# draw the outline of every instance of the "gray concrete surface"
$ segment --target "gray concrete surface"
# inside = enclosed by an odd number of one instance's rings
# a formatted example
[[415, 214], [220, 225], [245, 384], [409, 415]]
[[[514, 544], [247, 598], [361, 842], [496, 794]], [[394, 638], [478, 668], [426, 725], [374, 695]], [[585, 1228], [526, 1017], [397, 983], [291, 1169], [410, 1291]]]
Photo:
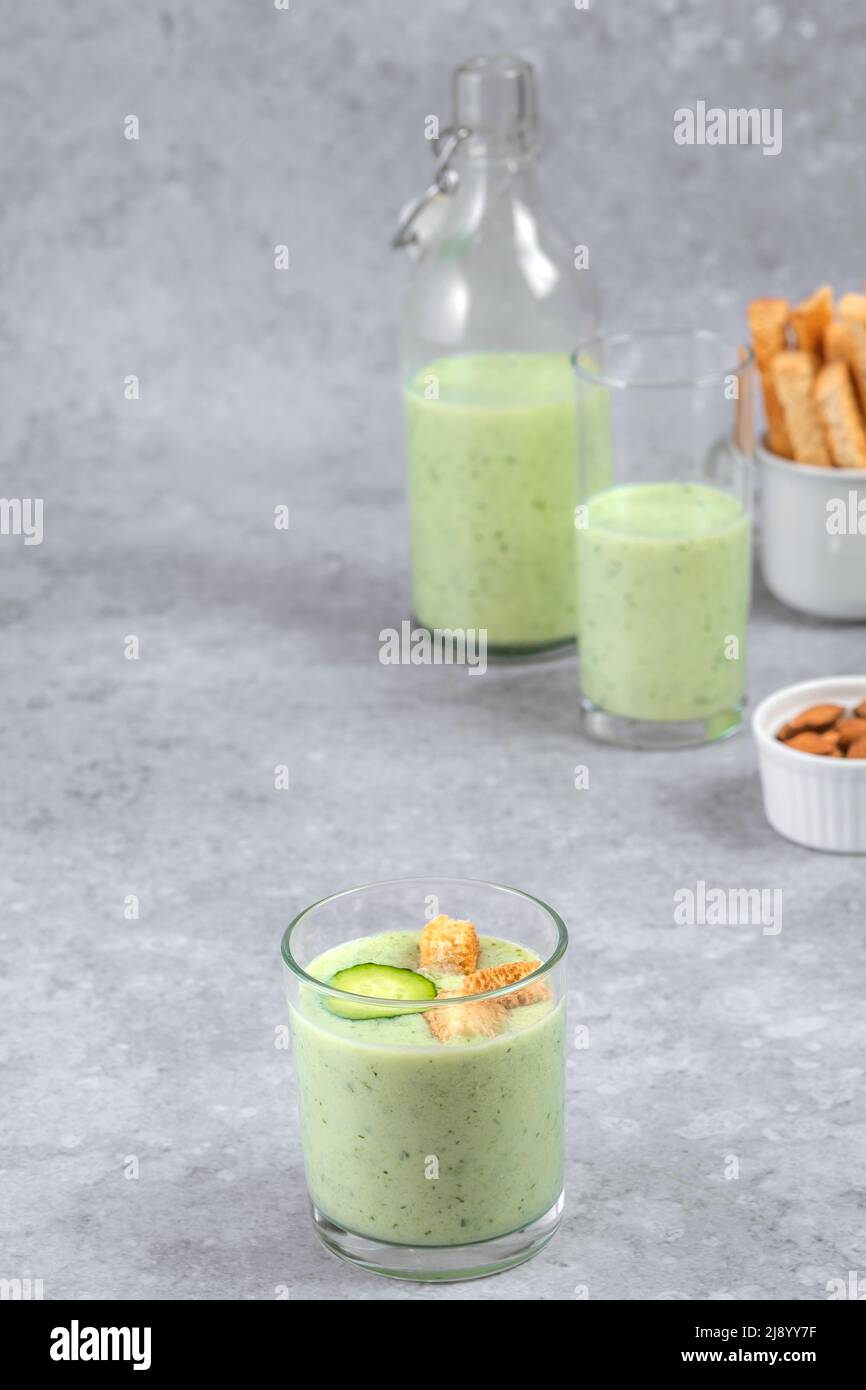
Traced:
[[[577, 729], [574, 662], [466, 673], [379, 666], [377, 632], [407, 615], [407, 561], [395, 323], [406, 267], [387, 245], [396, 209], [428, 173], [422, 116], [443, 111], [449, 66], [471, 51], [513, 47], [538, 61], [550, 136], [544, 183], [562, 221], [593, 248], [613, 324], [669, 317], [736, 324], [751, 292], [805, 292], [825, 278], [855, 289], [863, 278], [863, 18], [860, 4], [595, 3], [587, 15], [565, 3], [363, 0], [356, 4], [111, 5], [50, 2], [7, 15], [2, 63], [0, 343], [2, 494], [45, 497], [45, 543], [0, 540], [2, 691], [0, 1031], [6, 1118], [0, 1138], [0, 1276], [43, 1278], [46, 1297], [272, 1298], [282, 1284], [293, 1298], [570, 1299], [579, 1284], [594, 1298], [827, 1297], [826, 1281], [864, 1270], [864, 862], [810, 854], [777, 838], [763, 821], [751, 737], [670, 758], [591, 747]], [[285, 1014], [277, 943], [293, 911], [321, 894], [375, 877], [453, 872], [514, 882], [552, 901], [571, 924], [572, 1022], [590, 1025], [592, 1047], [569, 1058], [569, 1211], [561, 1236], [533, 1265], [478, 1285], [416, 1289], [356, 1273], [318, 1249], [307, 1221], [288, 1057], [273, 1044]], [[751, 638], [752, 696], [797, 678], [865, 667], [863, 628], [802, 622], [758, 589]], [[697, 100], [784, 107], [784, 153], [674, 147], [671, 110]], [[674, 927], [672, 893], [697, 881], [783, 889], [784, 930]], [[273, 245], [290, 245], [292, 270], [274, 272]], [[291, 791], [273, 790], [274, 764], [290, 766]], [[271, 524], [278, 503], [292, 506], [288, 535]], [[577, 762], [590, 766], [590, 791], [572, 789]], [[140, 375], [141, 400], [123, 400], [127, 374]], [[123, 140], [126, 115], [140, 116], [140, 141]], [[126, 894], [139, 896], [140, 920], [123, 917]], [[124, 659], [126, 636], [140, 638], [139, 660]]]

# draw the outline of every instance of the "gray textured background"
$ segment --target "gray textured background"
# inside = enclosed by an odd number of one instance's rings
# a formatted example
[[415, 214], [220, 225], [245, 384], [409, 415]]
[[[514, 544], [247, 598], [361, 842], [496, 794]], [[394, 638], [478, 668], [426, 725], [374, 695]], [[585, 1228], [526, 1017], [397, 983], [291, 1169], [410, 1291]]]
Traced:
[[[549, 137], [543, 182], [562, 222], [589, 245], [614, 324], [673, 319], [741, 324], [749, 293], [806, 292], [823, 278], [857, 289], [864, 275], [863, 5], [597, 0], [588, 15], [561, 1], [372, 0], [192, 5], [64, 3], [9, 7], [2, 56], [0, 335], [2, 494], [45, 497], [45, 544], [0, 541], [2, 1082], [10, 1117], [0, 1140], [0, 1276], [44, 1278], [46, 1297], [272, 1297], [282, 1283], [298, 1298], [570, 1298], [579, 1283], [595, 1298], [826, 1297], [825, 1281], [864, 1269], [864, 863], [810, 854], [776, 838], [763, 821], [751, 737], [674, 758], [632, 755], [586, 744], [577, 728], [573, 662], [467, 674], [379, 666], [377, 632], [407, 615], [407, 561], [395, 324], [407, 264], [387, 248], [396, 210], [429, 172], [422, 117], [445, 115], [449, 67], [470, 52], [512, 48], [538, 61]], [[592, 1047], [569, 1061], [570, 1203], [564, 1232], [534, 1264], [483, 1284], [419, 1290], [353, 1272], [319, 1250], [307, 1225], [288, 1058], [273, 1045], [284, 1011], [277, 942], [286, 919], [313, 897], [372, 877], [452, 871], [518, 883], [558, 905], [571, 924], [572, 1021], [591, 1025]], [[751, 645], [752, 696], [792, 679], [865, 666], [863, 629], [801, 622], [758, 590]], [[784, 151], [680, 149], [671, 140], [673, 109], [703, 96], [710, 104], [784, 107]], [[717, 886], [782, 887], [784, 932], [673, 927], [672, 893], [700, 877]], [[273, 531], [272, 507], [291, 504], [291, 535]], [[291, 766], [292, 791], [272, 790], [274, 764]], [[575, 763], [589, 763], [591, 791], [572, 790]], [[272, 269], [277, 242], [291, 245], [291, 272]], [[141, 401], [123, 401], [123, 377], [140, 374]], [[140, 895], [141, 920], [123, 920], [124, 894]], [[139, 143], [121, 138], [127, 113], [141, 119]], [[140, 661], [122, 659], [127, 633], [141, 638]], [[740, 1181], [723, 1181], [727, 1154], [740, 1157]], [[126, 1156], [140, 1158], [139, 1181], [123, 1178]]]

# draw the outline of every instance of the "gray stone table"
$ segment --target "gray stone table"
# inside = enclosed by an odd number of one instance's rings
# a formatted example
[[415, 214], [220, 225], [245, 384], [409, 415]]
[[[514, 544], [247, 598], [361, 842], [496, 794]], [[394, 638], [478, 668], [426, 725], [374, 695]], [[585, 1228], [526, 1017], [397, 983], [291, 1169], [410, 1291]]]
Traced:
[[[854, 0], [818, 17], [813, 5], [611, 4], [580, 16], [568, 5], [379, 2], [345, 6], [115, 5], [21, 7], [9, 22], [5, 48], [0, 366], [2, 495], [45, 498], [45, 543], [1, 539], [0, 1039], [6, 1120], [0, 1139], [1, 1277], [43, 1278], [46, 1297], [272, 1298], [280, 1285], [294, 1298], [569, 1299], [584, 1285], [592, 1298], [827, 1297], [827, 1282], [866, 1268], [863, 1192], [866, 947], [863, 861], [812, 854], [778, 838], [763, 820], [751, 735], [671, 758], [590, 746], [577, 726], [574, 660], [467, 673], [379, 665], [378, 632], [405, 617], [408, 573], [395, 330], [404, 267], [386, 249], [395, 207], [427, 173], [420, 123], [443, 99], [449, 64], [471, 50], [514, 46], [538, 61], [554, 129], [547, 174], [565, 221], [586, 228], [614, 314], [680, 313], [741, 323], [744, 298], [759, 291], [801, 294], [826, 277], [854, 289], [863, 277], [860, 125], [849, 119], [862, 97]], [[571, 925], [571, 1022], [589, 1025], [590, 1049], [568, 1051], [569, 1207], [562, 1233], [532, 1265], [477, 1285], [416, 1289], [352, 1271], [319, 1249], [308, 1224], [288, 1055], [273, 1044], [285, 1010], [277, 945], [289, 915], [321, 894], [373, 878], [422, 872], [514, 881], [556, 904]], [[752, 697], [799, 678], [865, 667], [863, 629], [802, 621], [758, 587], [750, 640]], [[678, 151], [669, 136], [672, 109], [700, 97], [786, 107], [786, 147], [776, 161], [752, 151]], [[696, 882], [783, 890], [783, 930], [675, 926], [672, 894]], [[291, 271], [273, 270], [273, 246], [290, 244]], [[292, 507], [288, 534], [271, 524], [278, 503]], [[590, 790], [574, 791], [575, 764], [589, 765]], [[290, 767], [290, 791], [273, 790], [277, 763]], [[126, 115], [140, 116], [140, 140], [123, 140]], [[123, 399], [129, 373], [142, 383], [138, 402]]]

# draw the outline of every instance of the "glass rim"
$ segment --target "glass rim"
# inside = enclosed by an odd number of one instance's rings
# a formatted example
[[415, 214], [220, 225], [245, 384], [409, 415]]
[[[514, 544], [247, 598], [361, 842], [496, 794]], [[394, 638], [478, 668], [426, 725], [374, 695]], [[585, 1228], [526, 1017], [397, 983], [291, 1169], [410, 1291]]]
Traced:
[[[750, 343], [735, 345], [733, 340], [719, 330], [677, 327], [638, 329], [597, 334], [579, 344], [570, 355], [570, 362], [578, 378], [593, 385], [615, 389], [644, 389], [701, 388], [718, 384], [731, 375], [739, 375], [751, 368], [754, 362], [754, 354]], [[604, 345], [618, 344], [654, 338], [677, 338], [708, 342], [731, 347], [732, 356], [742, 352], [742, 359], [727, 367], [691, 375], [663, 377], [636, 376], [627, 378], [592, 370], [581, 364], [581, 356]]]
[[409, 1006], [405, 1011], [414, 1013], [500, 997], [514, 992], [543, 977], [562, 959], [569, 944], [568, 931], [562, 918], [551, 906], [531, 893], [510, 886], [482, 880], [442, 876], [438, 878], [403, 878], [374, 881], [328, 895], [311, 903], [295, 916], [285, 929], [281, 939], [281, 955], [284, 963], [299, 980], [323, 994], [372, 1006], [381, 1005], [393, 1008], [395, 1001], [374, 996], [358, 995], [329, 985], [308, 974], [291, 953], [291, 937], [309, 915], [323, 906], [360, 893], [378, 889], [406, 886], [417, 883], [445, 883], [458, 886], [486, 889], [509, 894], [537, 907], [549, 918], [556, 930], [557, 940], [553, 951], [539, 967], [519, 980], [481, 993], [442, 999], [435, 998], [418, 1002], [417, 1008], [411, 1008], [413, 1001], [399, 1001]]

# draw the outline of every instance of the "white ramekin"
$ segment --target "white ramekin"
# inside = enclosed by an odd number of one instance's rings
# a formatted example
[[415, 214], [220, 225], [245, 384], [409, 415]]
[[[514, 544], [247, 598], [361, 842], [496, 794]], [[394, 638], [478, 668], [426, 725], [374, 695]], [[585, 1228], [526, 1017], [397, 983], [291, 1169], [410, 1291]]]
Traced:
[[[775, 597], [792, 608], [814, 616], [839, 620], [866, 620], [866, 470], [816, 467], [785, 460], [758, 444], [755, 452], [761, 479], [761, 563], [766, 586]], [[828, 529], [828, 503], [843, 507], [847, 516], [852, 492], [855, 508], [860, 500], [864, 501], [863, 534], [849, 528], [846, 534], [834, 535]]]
[[752, 728], [758, 752], [765, 813], [771, 826], [780, 834], [812, 849], [849, 853], [866, 853], [866, 761], [817, 756], [786, 747], [775, 736], [783, 724], [814, 703], [835, 703], [850, 709], [866, 698], [866, 674], [831, 677], [803, 682], [782, 688], [765, 698], [752, 714]]

